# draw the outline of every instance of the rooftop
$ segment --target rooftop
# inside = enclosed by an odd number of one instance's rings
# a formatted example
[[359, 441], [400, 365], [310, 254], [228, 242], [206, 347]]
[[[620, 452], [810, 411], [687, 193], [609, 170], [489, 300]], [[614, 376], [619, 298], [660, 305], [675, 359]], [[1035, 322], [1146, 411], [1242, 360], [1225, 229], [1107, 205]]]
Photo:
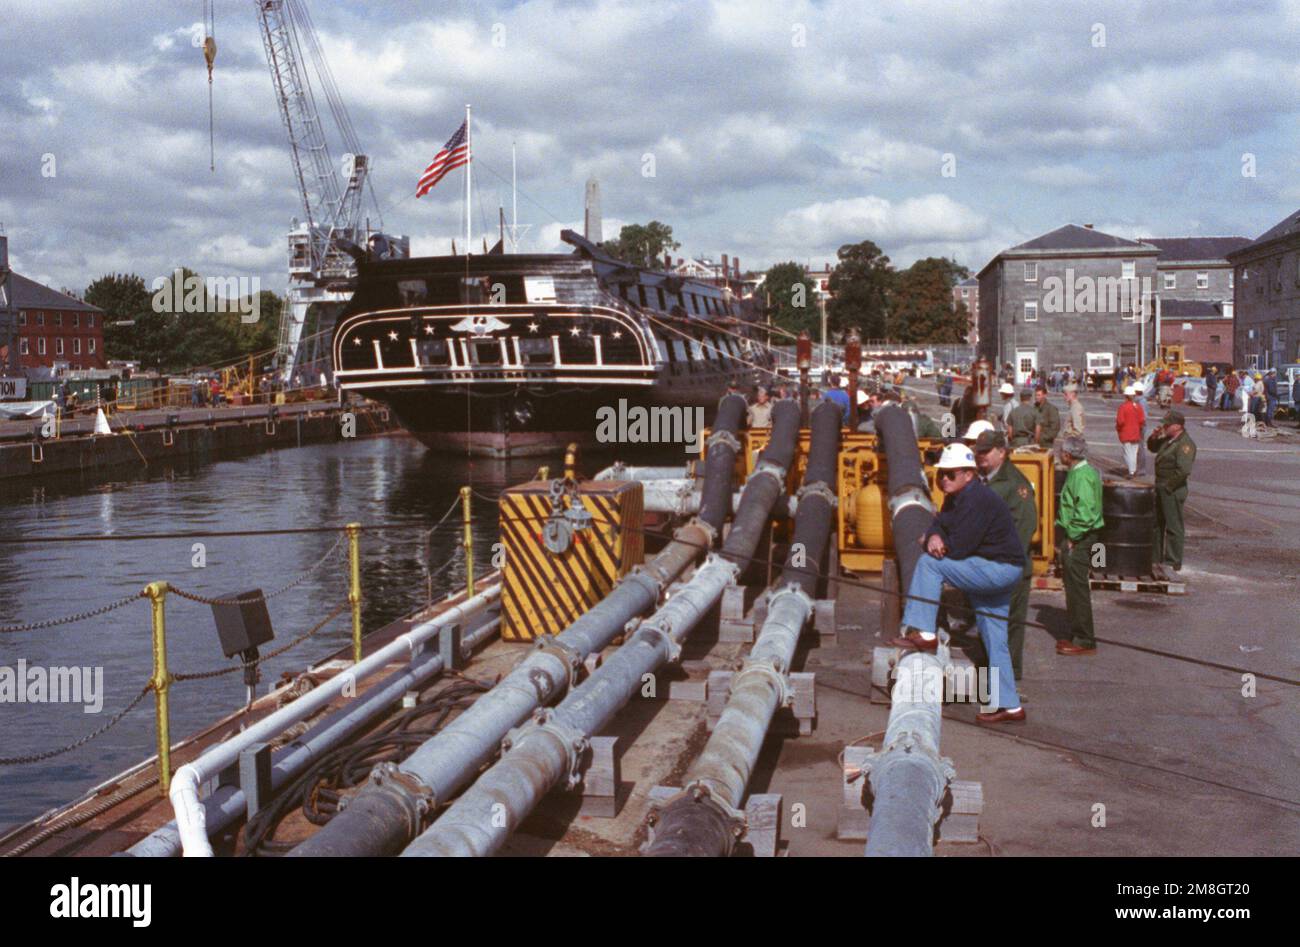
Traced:
[[17, 309], [43, 309], [71, 311], [103, 312], [99, 308], [88, 304], [74, 297], [52, 289], [13, 271], [11, 283], [14, 295], [13, 306]]
[[1161, 251], [1157, 262], [1169, 262], [1223, 260], [1226, 264], [1226, 254], [1239, 249], [1251, 243], [1249, 238], [1242, 236], [1206, 236], [1202, 237], [1144, 237], [1143, 242], [1158, 247]]
[[1090, 227], [1068, 224], [1064, 226], [1016, 246], [1005, 252], [1064, 250], [1068, 251], [1133, 249], [1139, 251], [1148, 251], [1156, 249], [1148, 244], [1123, 238], [1102, 232]]

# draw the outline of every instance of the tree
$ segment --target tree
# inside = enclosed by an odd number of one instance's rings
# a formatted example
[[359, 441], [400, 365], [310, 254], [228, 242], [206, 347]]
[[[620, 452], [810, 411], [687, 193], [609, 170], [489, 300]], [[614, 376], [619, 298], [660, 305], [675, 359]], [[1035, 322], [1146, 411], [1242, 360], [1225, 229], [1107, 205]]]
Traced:
[[816, 302], [813, 281], [808, 278], [805, 268], [796, 262], [784, 262], [772, 266], [767, 272], [759, 291], [768, 307], [772, 323], [788, 331], [796, 333], [805, 329], [815, 335], [820, 330], [820, 315]]
[[663, 258], [668, 251], [680, 249], [680, 243], [674, 240], [671, 226], [652, 220], [648, 225], [630, 224], [622, 226], [618, 239], [604, 242], [600, 246], [610, 255], [629, 263], [648, 268], [661, 268]]
[[828, 287], [833, 298], [828, 306], [828, 328], [841, 334], [855, 327], [863, 339], [878, 339], [888, 336], [887, 316], [889, 292], [892, 280], [892, 271], [889, 258], [869, 239], [858, 243], [841, 246], [837, 252], [838, 263], [830, 277]]
[[151, 303], [152, 295], [146, 287], [142, 278], [134, 274], [114, 274], [101, 277], [93, 282], [85, 292], [85, 301], [103, 310], [104, 348], [106, 359], [137, 360], [145, 367], [157, 368], [168, 347], [168, 330], [166, 316], [154, 312]]
[[964, 304], [954, 308], [952, 301], [952, 289], [960, 279], [965, 279], [969, 271], [952, 260], [930, 257], [915, 262], [907, 269], [895, 274], [890, 295], [889, 316], [890, 337], [903, 342], [954, 343], [964, 342], [968, 332], [969, 313]]

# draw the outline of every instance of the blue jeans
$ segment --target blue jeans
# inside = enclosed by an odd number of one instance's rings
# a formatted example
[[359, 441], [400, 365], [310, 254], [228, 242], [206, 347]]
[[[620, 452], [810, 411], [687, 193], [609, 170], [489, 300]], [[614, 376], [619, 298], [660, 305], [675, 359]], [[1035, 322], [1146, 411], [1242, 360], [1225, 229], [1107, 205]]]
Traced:
[[909, 588], [909, 595], [902, 619], [902, 623], [925, 633], [935, 633], [938, 605], [944, 581], [965, 592], [973, 608], [977, 610], [976, 623], [992, 670], [996, 672], [996, 679], [991, 682], [990, 710], [1020, 707], [1009, 650], [1007, 619], [1011, 594], [1023, 573], [1023, 565], [992, 561], [977, 556], [963, 559], [936, 558], [926, 553], [918, 560]]

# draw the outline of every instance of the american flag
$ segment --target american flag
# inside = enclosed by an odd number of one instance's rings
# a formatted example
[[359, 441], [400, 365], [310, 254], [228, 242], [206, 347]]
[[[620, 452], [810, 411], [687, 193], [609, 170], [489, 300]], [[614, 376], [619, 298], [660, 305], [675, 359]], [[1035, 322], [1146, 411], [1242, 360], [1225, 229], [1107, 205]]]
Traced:
[[434, 158], [424, 171], [417, 186], [416, 197], [421, 197], [435, 186], [450, 171], [469, 163], [470, 157], [467, 141], [467, 130], [464, 121], [458, 129]]

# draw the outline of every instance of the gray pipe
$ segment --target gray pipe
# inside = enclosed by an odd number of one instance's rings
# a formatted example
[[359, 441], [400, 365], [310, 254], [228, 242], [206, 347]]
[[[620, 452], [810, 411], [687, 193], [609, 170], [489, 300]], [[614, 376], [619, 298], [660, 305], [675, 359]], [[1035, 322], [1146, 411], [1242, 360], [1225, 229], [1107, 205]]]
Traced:
[[[547, 792], [560, 783], [576, 784], [579, 762], [590, 736], [602, 730], [661, 664], [678, 659], [681, 643], [719, 600], [725, 588], [733, 583], [756, 546], [762, 529], [732, 527], [721, 555], [713, 555], [603, 666], [571, 693], [552, 712], [542, 712], [508, 738], [503, 755], [434, 824], [403, 852], [403, 856], [488, 856], [497, 851]], [[774, 424], [773, 439], [745, 486], [736, 519], [750, 524], [756, 504], [766, 518], [784, 490], [785, 469], [768, 459], [791, 457], [798, 428], [783, 424], [780, 441]]]
[[743, 414], [744, 398], [724, 397], [713, 436], [725, 435], [711, 446], [704, 490], [728, 502], [710, 514], [716, 522], [701, 517], [674, 533], [675, 539], [649, 563], [623, 578], [604, 599], [557, 636], [539, 639], [536, 650], [485, 695], [398, 766], [396, 774], [377, 773], [326, 826], [288, 853], [292, 856], [352, 857], [397, 854], [418, 835], [436, 806], [453, 797], [500, 751], [502, 740], [514, 728], [525, 722], [538, 708], [550, 704], [569, 690], [586, 656], [600, 652], [629, 628], [629, 623], [654, 608], [663, 590], [710, 546], [721, 527], [729, 501], [735, 459], [734, 432]]
[[940, 815], [943, 798], [954, 771], [939, 754], [943, 687], [943, 668], [949, 663], [949, 649], [942, 640], [935, 654], [917, 651], [904, 656], [897, 666], [891, 709], [882, 751], [869, 766], [869, 782], [873, 803], [865, 856], [932, 856], [934, 827]]
[[731, 485], [736, 456], [739, 451], [739, 441], [736, 436], [746, 418], [747, 406], [745, 399], [738, 395], [727, 395], [721, 399], [713, 427], [708, 440], [708, 452], [705, 459], [703, 492], [699, 517], [716, 531], [720, 531], [727, 516], [731, 511]]
[[[329, 713], [296, 740], [274, 751], [271, 772], [271, 790], [276, 794], [322, 755], [349, 741], [402, 698], [408, 691], [421, 689], [441, 674], [443, 668], [441, 654], [429, 652], [414, 660], [409, 667], [390, 676], [366, 692], [364, 696]], [[244, 792], [236, 786], [223, 785], [202, 800], [206, 813], [205, 824], [211, 835], [219, 832], [244, 818], [247, 802]], [[180, 836], [174, 819], [125, 850], [124, 854], [139, 857], [175, 857], [181, 854]], [[496, 636], [500, 618], [493, 618], [465, 636], [461, 643], [473, 650]]]
[[901, 592], [906, 593], [922, 549], [918, 541], [933, 521], [934, 509], [927, 480], [922, 467], [915, 431], [909, 413], [898, 402], [890, 402], [873, 412], [877, 432], [887, 464], [889, 505], [891, 513], [891, 523]]
[[644, 853], [649, 857], [722, 856], [730, 853], [743, 820], [738, 812], [775, 712], [789, 700], [788, 675], [803, 628], [809, 619], [832, 528], [834, 512], [834, 485], [841, 430], [839, 406], [825, 401], [813, 411], [810, 450], [792, 544], [782, 574], [769, 593], [767, 618], [741, 670], [733, 677], [726, 706], [701, 755], [689, 769], [682, 793], [664, 806], [655, 819], [653, 840]]

